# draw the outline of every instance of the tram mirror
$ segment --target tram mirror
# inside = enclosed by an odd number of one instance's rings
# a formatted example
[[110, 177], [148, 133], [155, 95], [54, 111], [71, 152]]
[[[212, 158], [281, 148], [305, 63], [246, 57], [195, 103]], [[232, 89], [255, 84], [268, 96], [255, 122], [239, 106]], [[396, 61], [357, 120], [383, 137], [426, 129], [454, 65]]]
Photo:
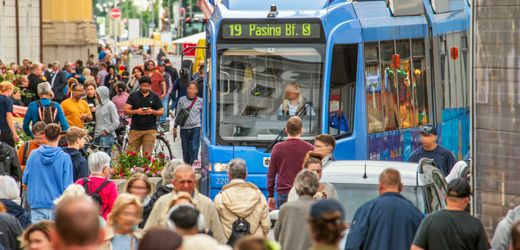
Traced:
[[180, 85], [186, 88], [191, 80], [191, 76], [193, 64], [194, 63], [190, 60], [183, 60], [179, 74], [180, 74]]

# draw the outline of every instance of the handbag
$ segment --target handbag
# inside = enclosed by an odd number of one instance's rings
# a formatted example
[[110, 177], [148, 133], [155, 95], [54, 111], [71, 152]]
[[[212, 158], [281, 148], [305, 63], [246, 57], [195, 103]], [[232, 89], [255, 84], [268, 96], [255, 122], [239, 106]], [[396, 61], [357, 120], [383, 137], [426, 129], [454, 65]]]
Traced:
[[175, 125], [181, 126], [182, 128], [186, 122], [189, 116], [189, 113], [193, 106], [197, 100], [198, 97], [196, 96], [188, 108], [180, 109], [175, 119]]

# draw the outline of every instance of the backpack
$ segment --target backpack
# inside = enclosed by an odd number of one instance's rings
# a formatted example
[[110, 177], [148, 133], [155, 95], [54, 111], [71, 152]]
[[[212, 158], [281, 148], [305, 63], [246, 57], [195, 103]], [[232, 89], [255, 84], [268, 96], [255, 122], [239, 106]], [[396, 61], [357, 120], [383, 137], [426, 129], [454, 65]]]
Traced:
[[58, 110], [55, 106], [55, 102], [51, 101], [49, 106], [43, 106], [40, 100], [37, 100], [36, 103], [38, 107], [38, 117], [39, 121], [43, 121], [46, 124], [54, 123], [58, 124], [57, 117]]
[[107, 180], [106, 180], [93, 192], [92, 193], [89, 189], [88, 183], [91, 181], [87, 178], [82, 178], [83, 184], [83, 186], [86, 192], [99, 206], [101, 215], [105, 213], [107, 208], [103, 209], [103, 203], [100, 193], [111, 181]]
[[239, 239], [243, 237], [251, 234], [250, 231], [250, 225], [248, 221], [243, 218], [239, 217], [233, 222], [231, 230], [231, 234], [228, 240], [227, 244], [231, 246]]

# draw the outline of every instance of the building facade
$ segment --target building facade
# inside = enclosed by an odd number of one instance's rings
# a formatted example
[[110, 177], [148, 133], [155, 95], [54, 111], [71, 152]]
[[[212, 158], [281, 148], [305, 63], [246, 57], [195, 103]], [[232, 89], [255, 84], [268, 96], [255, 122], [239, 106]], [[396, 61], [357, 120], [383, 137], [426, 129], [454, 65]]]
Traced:
[[42, 27], [43, 57], [42, 62], [47, 63], [54, 61], [58, 61], [62, 63], [66, 61], [74, 61], [80, 59], [84, 61], [88, 59], [89, 54], [97, 54], [97, 45], [98, 41], [95, 24], [93, 18], [93, 9], [92, 0], [42, 0]]
[[21, 63], [23, 59], [28, 59], [32, 61], [40, 61], [42, 56], [40, 42], [41, 42], [40, 29], [40, 0], [2, 0], [0, 3], [0, 59], [5, 63]]
[[494, 231], [497, 224], [507, 213], [509, 209], [520, 205], [520, 169], [519, 165], [520, 155], [520, 43], [517, 38], [520, 37], [520, 0], [474, 0], [473, 7], [473, 42], [474, 48], [473, 53], [474, 99], [474, 133], [476, 146], [474, 157], [476, 176], [476, 211], [489, 234]]

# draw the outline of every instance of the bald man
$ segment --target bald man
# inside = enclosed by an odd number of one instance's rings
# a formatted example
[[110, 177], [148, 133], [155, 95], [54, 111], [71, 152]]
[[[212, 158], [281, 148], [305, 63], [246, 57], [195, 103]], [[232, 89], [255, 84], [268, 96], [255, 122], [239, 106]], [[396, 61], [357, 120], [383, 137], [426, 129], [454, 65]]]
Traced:
[[55, 250], [89, 250], [100, 249], [104, 241], [104, 232], [101, 228], [98, 216], [99, 212], [96, 206], [91, 199], [77, 198], [71, 198], [60, 201], [56, 209], [55, 228], [52, 234], [52, 243]]
[[391, 168], [383, 170], [379, 177], [379, 197], [367, 202], [358, 209], [354, 216], [346, 243], [345, 249], [350, 250], [358, 249], [375, 250], [380, 249], [409, 250], [412, 243], [416, 232], [423, 218], [423, 214], [419, 211], [415, 205], [400, 194], [403, 188], [399, 171]]
[[174, 189], [171, 193], [165, 195], [159, 198], [155, 204], [149, 217], [145, 225], [144, 229], [147, 230], [153, 227], [167, 227], [167, 213], [170, 208], [170, 204], [174, 199], [177, 192], [186, 192], [191, 194], [197, 208], [204, 217], [204, 223], [206, 228], [212, 231], [214, 237], [219, 243], [224, 244], [228, 241], [225, 239], [223, 228], [217, 211], [210, 198], [199, 193], [196, 189], [198, 182], [195, 176], [195, 173], [190, 165], [181, 165], [174, 170], [174, 178], [172, 182]]

